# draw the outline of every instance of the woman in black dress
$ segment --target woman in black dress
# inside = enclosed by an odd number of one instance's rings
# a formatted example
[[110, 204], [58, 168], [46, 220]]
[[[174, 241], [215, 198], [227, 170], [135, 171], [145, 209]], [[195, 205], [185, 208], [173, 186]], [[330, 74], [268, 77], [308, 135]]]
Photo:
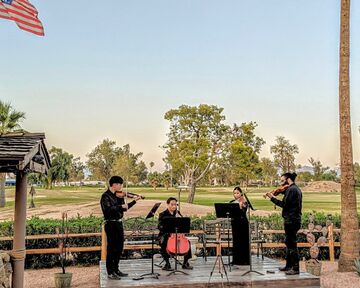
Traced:
[[232, 226], [233, 244], [233, 256], [232, 265], [249, 265], [249, 223], [246, 214], [248, 208], [248, 204], [245, 199], [243, 194], [241, 188], [237, 186], [233, 191], [234, 200], [230, 201], [230, 203], [239, 203], [240, 208], [241, 212], [233, 218], [231, 222]]

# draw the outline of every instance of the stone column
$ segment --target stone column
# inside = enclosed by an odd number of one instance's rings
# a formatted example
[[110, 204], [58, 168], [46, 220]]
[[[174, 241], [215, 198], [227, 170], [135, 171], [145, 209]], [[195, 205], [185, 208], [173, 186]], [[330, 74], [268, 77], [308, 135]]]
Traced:
[[14, 223], [14, 229], [13, 248], [12, 253], [13, 269], [12, 288], [24, 288], [24, 278], [25, 256], [26, 252], [25, 247], [26, 225], [27, 194], [27, 179], [26, 174], [22, 171], [18, 171], [16, 178], [15, 206]]

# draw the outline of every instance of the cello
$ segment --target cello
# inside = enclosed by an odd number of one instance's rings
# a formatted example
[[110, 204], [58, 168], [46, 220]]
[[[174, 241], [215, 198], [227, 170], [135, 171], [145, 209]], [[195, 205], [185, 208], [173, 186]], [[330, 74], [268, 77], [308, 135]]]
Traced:
[[[185, 236], [185, 234], [181, 233], [171, 233], [168, 239], [166, 250], [168, 254], [173, 255], [186, 255], [189, 251], [190, 248], [189, 241]], [[183, 217], [180, 212], [181, 211], [176, 210], [176, 218], [178, 214], [180, 218], [181, 217]]]

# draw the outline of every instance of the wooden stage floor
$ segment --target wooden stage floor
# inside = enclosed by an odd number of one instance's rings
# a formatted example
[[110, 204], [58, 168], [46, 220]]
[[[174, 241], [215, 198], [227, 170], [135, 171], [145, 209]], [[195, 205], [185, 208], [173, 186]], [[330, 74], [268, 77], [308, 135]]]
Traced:
[[[263, 276], [253, 272], [246, 275], [242, 276], [245, 272], [249, 270], [249, 266], [232, 266], [231, 273], [226, 265], [226, 269], [229, 281], [228, 282], [224, 273], [222, 278], [219, 272], [219, 265], [216, 266], [210, 281], [209, 280], [210, 274], [214, 266], [216, 257], [209, 257], [206, 263], [203, 258], [198, 258], [189, 262], [194, 266], [194, 270], [183, 270], [178, 265], [178, 269], [186, 272], [190, 275], [185, 275], [178, 273], [168, 276], [170, 272], [162, 270], [154, 265], [154, 272], [161, 274], [158, 279], [145, 277], [141, 280], [133, 280], [133, 278], [145, 273], [151, 272], [151, 259], [120, 260], [120, 271], [129, 273], [129, 277], [124, 277], [120, 280], [111, 280], [107, 279], [106, 266], [104, 262], [100, 262], [100, 287], [104, 288], [127, 287], [175, 287], [173, 288], [184, 287], [194, 288], [203, 287], [281, 287], [285, 288], [306, 287], [320, 287], [320, 278], [302, 271], [300, 275], [288, 276], [278, 270], [281, 265], [278, 261], [265, 257], [263, 261], [260, 257], [252, 256], [253, 265], [253, 269], [264, 274]], [[227, 264], [227, 257], [223, 255], [223, 261]], [[155, 259], [154, 263], [159, 263], [160, 259]], [[174, 268], [174, 261], [171, 266]], [[271, 271], [275, 273], [266, 272]]]

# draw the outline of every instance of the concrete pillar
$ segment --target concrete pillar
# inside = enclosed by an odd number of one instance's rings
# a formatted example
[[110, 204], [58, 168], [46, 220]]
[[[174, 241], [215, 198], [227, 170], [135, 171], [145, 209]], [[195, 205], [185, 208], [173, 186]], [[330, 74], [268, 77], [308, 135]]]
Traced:
[[12, 255], [13, 267], [12, 288], [24, 288], [24, 276], [25, 256], [26, 252], [25, 247], [26, 225], [27, 194], [27, 179], [26, 174], [22, 171], [18, 171], [16, 178], [15, 206], [14, 223], [14, 231], [13, 246]]

